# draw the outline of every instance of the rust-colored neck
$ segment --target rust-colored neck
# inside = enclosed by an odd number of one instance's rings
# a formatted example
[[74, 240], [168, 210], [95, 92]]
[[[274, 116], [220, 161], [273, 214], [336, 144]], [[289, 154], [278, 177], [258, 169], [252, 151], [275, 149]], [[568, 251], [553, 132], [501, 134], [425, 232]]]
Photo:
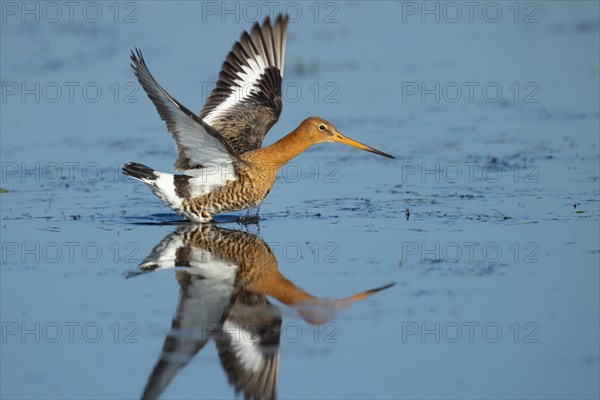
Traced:
[[259, 150], [257, 155], [263, 165], [273, 165], [276, 170], [301, 153], [315, 143], [309, 141], [303, 133], [303, 129], [302, 125], [297, 128], [282, 138], [271, 145]]
[[385, 287], [362, 292], [343, 299], [332, 299], [316, 298], [291, 282], [279, 272], [275, 263], [274, 267], [251, 282], [248, 288], [252, 291], [272, 297], [284, 304], [296, 308], [302, 318], [309, 323], [313, 324], [326, 322], [334, 317], [335, 312], [341, 308], [346, 307], [355, 302], [363, 299], [383, 289]]
[[292, 306], [298, 303], [309, 300], [315, 299], [314, 297], [291, 282], [281, 274], [278, 270], [274, 270], [260, 276], [260, 278], [254, 280], [250, 286], [251, 290], [273, 297], [284, 304]]

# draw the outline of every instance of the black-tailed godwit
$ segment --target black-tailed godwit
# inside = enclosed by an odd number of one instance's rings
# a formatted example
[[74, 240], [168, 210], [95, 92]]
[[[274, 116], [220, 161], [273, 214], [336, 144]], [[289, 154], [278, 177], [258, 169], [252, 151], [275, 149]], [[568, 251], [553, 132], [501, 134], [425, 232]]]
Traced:
[[288, 18], [280, 15], [272, 26], [268, 16], [261, 27], [257, 22], [250, 32], [245, 32], [235, 44], [224, 62], [215, 88], [198, 116], [182, 105], [165, 91], [151, 75], [139, 49], [130, 56], [135, 73], [173, 137], [178, 154], [174, 167], [184, 174], [171, 174], [157, 171], [138, 163], [126, 163], [122, 169], [125, 174], [143, 182], [170, 208], [196, 222], [209, 222], [216, 213], [241, 210], [257, 207], [268, 194], [274, 183], [277, 170], [293, 158], [314, 144], [328, 142], [338, 142], [390, 158], [395, 157], [348, 138], [339, 133], [331, 123], [321, 118], [313, 117], [306, 119], [294, 130], [270, 146], [261, 147], [265, 135], [278, 119], [282, 108], [281, 92]]

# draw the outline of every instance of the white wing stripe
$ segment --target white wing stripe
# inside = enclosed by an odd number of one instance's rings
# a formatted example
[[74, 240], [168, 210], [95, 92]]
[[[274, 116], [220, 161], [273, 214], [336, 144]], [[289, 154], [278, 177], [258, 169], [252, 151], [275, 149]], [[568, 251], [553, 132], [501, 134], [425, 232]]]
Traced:
[[250, 65], [241, 65], [240, 68], [245, 72], [241, 73], [238, 73], [238, 79], [233, 80], [237, 86], [231, 89], [233, 90], [228, 97], [204, 118], [204, 122], [210, 125], [212, 123], [236, 104], [241, 102], [247, 98], [258, 89], [258, 84], [260, 81], [261, 76], [268, 68], [268, 66], [260, 55], [255, 55], [256, 60], [249, 58], [245, 61]]
[[223, 326], [223, 332], [231, 337], [232, 346], [241, 364], [246, 371], [251, 371], [255, 372], [261, 369], [265, 362], [265, 356], [261, 351], [259, 347], [259, 338], [255, 336], [233, 321], [226, 320]]

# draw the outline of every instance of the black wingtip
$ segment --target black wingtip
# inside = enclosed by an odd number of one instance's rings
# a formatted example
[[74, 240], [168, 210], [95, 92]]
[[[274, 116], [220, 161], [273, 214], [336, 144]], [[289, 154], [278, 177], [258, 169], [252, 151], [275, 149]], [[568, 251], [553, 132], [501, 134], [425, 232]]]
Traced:
[[136, 277], [147, 273], [149, 271], [140, 270], [137, 270], [133, 271], [129, 271], [124, 273], [123, 275], [125, 279], [135, 278]]
[[145, 63], [144, 58], [140, 49], [136, 47], [132, 50], [131, 51], [130, 58], [132, 62], [131, 67], [135, 70], [136, 70], [141, 66], [145, 65]]
[[277, 16], [274, 23], [271, 23], [271, 18], [268, 14], [264, 19], [261, 25], [258, 21], [253, 24], [252, 31], [253, 31], [257, 29], [261, 29], [265, 27], [265, 26], [274, 27], [280, 24], [287, 24], [289, 20], [289, 15], [286, 13], [281, 13], [277, 15]]
[[282, 24], [287, 24], [289, 21], [289, 15], [286, 13], [281, 13], [283, 14], [279, 14], [275, 22], [275, 25]]
[[260, 32], [265, 25], [264, 25], [267, 21], [268, 15], [267, 17], [263, 23], [261, 27], [261, 25], [259, 21], [256, 21], [252, 26], [251, 30], [249, 31], [245, 31], [243, 32], [241, 37], [240, 38], [240, 42], [245, 34], [249, 36], [254, 33], [256, 32]]

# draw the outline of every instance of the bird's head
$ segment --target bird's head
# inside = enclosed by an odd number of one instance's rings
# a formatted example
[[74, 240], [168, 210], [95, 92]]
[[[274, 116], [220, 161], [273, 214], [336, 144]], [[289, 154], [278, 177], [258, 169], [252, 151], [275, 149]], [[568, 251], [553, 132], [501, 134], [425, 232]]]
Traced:
[[329, 122], [327, 120], [317, 117], [311, 117], [306, 119], [301, 123], [300, 128], [302, 135], [306, 137], [306, 140], [309, 140], [314, 143], [320, 143], [335, 142], [344, 144], [363, 150], [367, 151], [389, 158], [394, 159], [395, 157], [358, 142], [343, 135]]

